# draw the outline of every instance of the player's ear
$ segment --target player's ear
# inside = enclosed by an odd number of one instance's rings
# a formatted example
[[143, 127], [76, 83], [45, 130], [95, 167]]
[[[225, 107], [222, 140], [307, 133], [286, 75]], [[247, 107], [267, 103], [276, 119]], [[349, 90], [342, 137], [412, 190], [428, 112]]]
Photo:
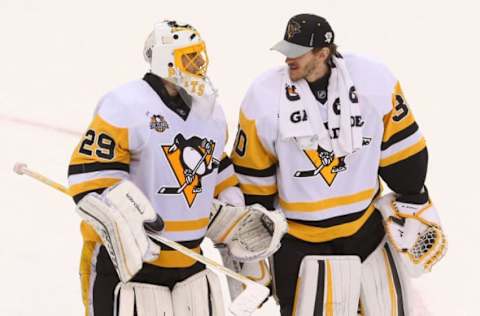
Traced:
[[329, 57], [330, 53], [330, 48], [326, 47], [321, 47], [323, 48], [316, 48], [312, 50], [312, 53], [319, 59], [323, 61], [327, 59]]

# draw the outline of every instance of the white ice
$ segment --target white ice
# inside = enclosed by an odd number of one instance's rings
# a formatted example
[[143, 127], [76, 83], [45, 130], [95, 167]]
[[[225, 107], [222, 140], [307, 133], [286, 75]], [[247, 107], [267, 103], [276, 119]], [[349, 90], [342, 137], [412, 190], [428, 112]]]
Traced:
[[[415, 281], [418, 315], [478, 315], [480, 277], [478, 272], [479, 250], [477, 231], [480, 218], [477, 200], [479, 172], [478, 163], [478, 128], [480, 120], [478, 89], [479, 57], [477, 5], [475, 1], [410, 0], [400, 1], [246, 1], [120, 1], [0, 0], [0, 134], [2, 138], [0, 156], [0, 315], [83, 315], [78, 274], [81, 243], [78, 218], [69, 198], [26, 177], [15, 175], [12, 170], [14, 163], [20, 161], [64, 184], [69, 157], [79, 137], [46, 127], [53, 126], [80, 132], [87, 126], [96, 102], [108, 90], [131, 79], [140, 78], [146, 69], [141, 53], [144, 40], [154, 21], [165, 18], [189, 21], [201, 31], [208, 47], [211, 78], [219, 89], [229, 123], [231, 146], [241, 99], [250, 81], [265, 69], [283, 63], [283, 58], [269, 49], [282, 35], [289, 16], [302, 12], [317, 13], [328, 18], [336, 32], [336, 39], [341, 51], [354, 51], [376, 56], [385, 62], [400, 79], [429, 147], [430, 165], [427, 183], [433, 200], [440, 212], [449, 242], [449, 253], [433, 272]], [[278, 308], [270, 301], [255, 315], [276, 315]], [[212, 247], [207, 244], [203, 246], [206, 254], [219, 259]], [[44, 126], [14, 122], [11, 118], [21, 119]]]

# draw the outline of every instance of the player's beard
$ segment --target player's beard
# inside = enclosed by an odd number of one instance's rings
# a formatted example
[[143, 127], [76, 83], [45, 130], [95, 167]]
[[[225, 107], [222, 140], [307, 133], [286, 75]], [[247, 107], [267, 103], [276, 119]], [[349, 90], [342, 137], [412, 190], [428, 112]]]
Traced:
[[292, 82], [298, 81], [299, 80], [304, 79], [314, 72], [317, 66], [318, 61], [315, 59], [313, 59], [301, 67], [293, 71], [289, 68], [289, 75]]

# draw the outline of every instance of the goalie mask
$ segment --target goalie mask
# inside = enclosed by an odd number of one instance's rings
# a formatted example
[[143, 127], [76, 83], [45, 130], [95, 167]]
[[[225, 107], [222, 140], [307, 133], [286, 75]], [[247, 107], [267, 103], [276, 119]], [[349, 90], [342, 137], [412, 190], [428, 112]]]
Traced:
[[154, 25], [154, 29], [147, 38], [144, 48], [144, 58], [150, 64], [151, 72], [156, 75], [174, 84], [178, 89], [180, 95], [187, 105], [191, 106], [193, 111], [204, 116], [211, 113], [215, 104], [217, 93], [206, 74], [208, 66], [208, 56], [206, 50], [205, 44], [197, 30], [188, 24], [181, 24], [174, 21], [164, 21]]

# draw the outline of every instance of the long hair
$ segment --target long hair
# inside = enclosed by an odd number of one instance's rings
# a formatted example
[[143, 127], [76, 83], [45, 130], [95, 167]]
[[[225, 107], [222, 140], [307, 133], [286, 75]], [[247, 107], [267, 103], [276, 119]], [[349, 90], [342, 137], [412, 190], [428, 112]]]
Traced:
[[334, 43], [332, 43], [322, 47], [314, 48], [312, 51], [314, 54], [318, 52], [325, 47], [329, 48], [329, 54], [326, 61], [327, 64], [331, 64], [332, 60], [332, 57], [337, 55], [338, 53], [338, 46]]

